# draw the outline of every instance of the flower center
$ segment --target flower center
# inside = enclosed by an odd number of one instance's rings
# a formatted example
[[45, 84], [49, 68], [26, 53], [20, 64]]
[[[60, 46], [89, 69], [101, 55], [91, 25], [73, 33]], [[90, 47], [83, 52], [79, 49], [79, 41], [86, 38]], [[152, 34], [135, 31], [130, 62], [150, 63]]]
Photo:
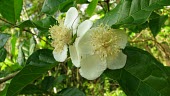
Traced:
[[97, 27], [91, 30], [95, 31], [91, 34], [92, 41], [91, 39], [91, 43], [92, 43], [95, 54], [96, 54], [100, 55], [101, 59], [103, 59], [108, 56], [111, 55], [115, 57], [120, 50], [120, 48], [117, 43], [118, 41], [119, 40], [120, 40], [117, 34], [115, 34], [117, 33], [112, 30], [114, 29], [112, 29], [107, 26], [102, 26], [102, 25], [98, 27]]
[[64, 47], [64, 45], [69, 44], [71, 42], [72, 34], [71, 29], [68, 28], [64, 26], [63, 22], [59, 22], [60, 25], [55, 25], [51, 27], [49, 31], [51, 34], [52, 40], [53, 38], [52, 45], [54, 48], [55, 46], [55, 51], [58, 52], [62, 52], [62, 51]]

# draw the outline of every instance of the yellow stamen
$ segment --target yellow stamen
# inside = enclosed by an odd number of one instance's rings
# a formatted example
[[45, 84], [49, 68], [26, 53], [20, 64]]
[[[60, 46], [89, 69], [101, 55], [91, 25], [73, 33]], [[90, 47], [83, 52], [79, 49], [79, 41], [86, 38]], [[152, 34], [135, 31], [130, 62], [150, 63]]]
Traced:
[[120, 48], [117, 44], [118, 40], [119, 40], [121, 39], [117, 36], [116, 32], [112, 31], [114, 30], [112, 29], [107, 26], [105, 26], [101, 25], [97, 27], [92, 29], [94, 31], [91, 36], [92, 39], [91, 42], [92, 43], [95, 54], [96, 54], [100, 55], [101, 59], [105, 59], [104, 58], [111, 55], [115, 57], [120, 50]]
[[69, 44], [71, 42], [72, 34], [71, 29], [68, 28], [64, 26], [63, 21], [60, 21], [59, 19], [59, 25], [55, 25], [51, 27], [49, 31], [51, 34], [52, 40], [53, 38], [52, 45], [54, 48], [55, 46], [55, 51], [58, 52], [62, 52], [62, 51], [64, 47], [64, 45]]

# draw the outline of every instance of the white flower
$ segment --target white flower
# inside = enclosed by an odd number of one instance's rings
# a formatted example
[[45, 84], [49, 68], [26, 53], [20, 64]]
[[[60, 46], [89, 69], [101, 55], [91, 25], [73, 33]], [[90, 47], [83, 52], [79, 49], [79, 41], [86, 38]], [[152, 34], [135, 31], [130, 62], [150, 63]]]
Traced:
[[72, 37], [76, 34], [76, 30], [79, 22], [79, 18], [77, 9], [73, 7], [71, 7], [67, 12], [66, 14], [65, 21], [59, 20], [58, 19], [59, 25], [55, 25], [51, 27], [49, 31], [51, 34], [52, 40], [53, 38], [52, 45], [55, 49], [53, 51], [53, 55], [56, 61], [63, 62], [67, 57], [68, 46], [71, 42], [72, 41]]
[[126, 45], [127, 41], [127, 35], [126, 35], [125, 31], [117, 29], [111, 29], [110, 27], [104, 26], [100, 25], [102, 26], [95, 27], [86, 32], [78, 41], [75, 41], [75, 44], [77, 44], [75, 49], [77, 50], [77, 54], [71, 54], [74, 55], [76, 57], [79, 62], [76, 64], [72, 63], [77, 67], [80, 67], [79, 71], [81, 76], [89, 80], [93, 80], [97, 78], [103, 73], [106, 68], [113, 69], [119, 69], [125, 66], [127, 56], [124, 53], [123, 55], [122, 49], [124, 49]]
[[80, 62], [81, 58], [80, 54], [78, 50], [78, 44], [79, 40], [83, 37], [81, 36], [85, 36], [84, 35], [91, 27], [93, 23], [93, 22], [89, 20], [85, 20], [85, 21], [81, 23], [78, 27], [77, 32], [77, 37], [74, 44], [70, 46], [69, 47], [70, 55], [72, 62], [76, 67], [80, 67]]

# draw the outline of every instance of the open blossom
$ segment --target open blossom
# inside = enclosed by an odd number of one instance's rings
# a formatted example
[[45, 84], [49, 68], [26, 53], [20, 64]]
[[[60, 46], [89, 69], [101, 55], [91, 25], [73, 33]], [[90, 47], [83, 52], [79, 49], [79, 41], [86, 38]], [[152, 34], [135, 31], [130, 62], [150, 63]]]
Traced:
[[60, 25], [55, 25], [51, 27], [49, 31], [51, 34], [52, 40], [53, 38], [52, 45], [55, 49], [53, 51], [53, 55], [56, 61], [63, 62], [67, 57], [68, 45], [71, 43], [73, 35], [75, 35], [77, 27], [79, 22], [79, 18], [77, 9], [73, 7], [72, 7], [67, 11], [66, 16], [64, 21], [60, 20], [58, 20], [59, 24]]
[[[92, 22], [89, 20], [87, 20], [83, 21], [78, 27], [79, 19], [78, 12], [76, 8], [72, 7], [67, 11], [66, 16], [64, 23], [62, 20], [57, 20], [59, 21], [59, 25], [55, 25], [52, 27], [51, 27], [49, 31], [51, 34], [52, 40], [53, 38], [52, 45], [55, 49], [53, 51], [53, 55], [56, 61], [62, 62], [66, 60], [67, 56], [68, 48], [72, 51], [71, 52], [77, 51], [75, 49], [75, 45], [78, 45], [74, 43], [75, 44], [71, 45], [74, 40], [73, 36], [77, 35], [76, 41], [80, 41], [79, 40], [83, 34], [87, 32], [90, 28], [92, 26]], [[76, 63], [78, 61], [75, 61], [75, 65]], [[70, 58], [74, 58], [73, 56]]]
[[[72, 54], [71, 55], [78, 58], [77, 59], [78, 62], [76, 64], [72, 63], [77, 67], [80, 67], [79, 71], [81, 76], [89, 80], [93, 80], [100, 76], [104, 71], [106, 68], [113, 69], [119, 69], [125, 66], [127, 56], [124, 53], [123, 55], [122, 49], [124, 49], [126, 45], [127, 41], [127, 36], [125, 32], [125, 31], [118, 29], [111, 29], [110, 27], [101, 25], [102, 26], [94, 27], [85, 33], [83, 35], [79, 40], [75, 41], [76, 46], [75, 46], [77, 51]], [[74, 62], [76, 59], [73, 59]]]
[[70, 55], [72, 62], [76, 67], [80, 67], [80, 62], [81, 58], [80, 54], [78, 50], [78, 44], [80, 39], [81, 41], [82, 36], [84, 36], [84, 35], [92, 26], [93, 22], [89, 20], [87, 20], [83, 21], [78, 27], [77, 32], [77, 38], [75, 39], [75, 43], [72, 43], [74, 44], [69, 46]]

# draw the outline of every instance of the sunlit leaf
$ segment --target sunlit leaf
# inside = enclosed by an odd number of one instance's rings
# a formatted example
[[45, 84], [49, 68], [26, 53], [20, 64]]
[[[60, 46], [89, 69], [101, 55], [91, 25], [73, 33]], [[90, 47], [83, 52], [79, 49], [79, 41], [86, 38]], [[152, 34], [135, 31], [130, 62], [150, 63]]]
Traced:
[[52, 68], [57, 65], [57, 63], [53, 57], [52, 52], [52, 50], [44, 49], [40, 50], [39, 50], [33, 53], [28, 59], [26, 63], [27, 65], [13, 78], [10, 84], [8, 89], [7, 94], [6, 96], [16, 96], [24, 87], [32, 82], [36, 79], [41, 76], [45, 73]]
[[12, 23], [15, 23], [20, 17], [21, 9], [22, 11], [23, 0], [0, 0], [0, 12], [3, 17]]
[[76, 0], [77, 5], [78, 4], [82, 4], [87, 3], [87, 0]]
[[86, 10], [86, 12], [89, 16], [93, 16], [92, 15], [95, 10], [98, 3], [98, 0], [92, 0], [92, 3], [91, 1]]
[[33, 36], [30, 40], [29, 53], [30, 56], [34, 51], [36, 44]]
[[19, 65], [23, 66], [25, 62], [25, 58], [24, 53], [22, 47], [23, 43], [21, 44], [20, 45], [18, 51], [18, 55], [17, 60], [19, 64]]
[[10, 39], [11, 45], [11, 53], [14, 57], [15, 56], [17, 52], [16, 53], [16, 49], [17, 51], [16, 46], [18, 38], [17, 33], [15, 34], [13, 34]]
[[114, 9], [107, 13], [106, 14], [103, 18], [97, 21], [95, 25], [97, 25], [101, 23], [106, 24], [112, 26], [110, 25], [125, 24], [139, 24], [144, 23], [148, 19], [151, 14], [153, 10], [158, 9], [164, 7], [162, 6], [170, 5], [170, 4], [169, 0], [121, 0], [119, 4]]

